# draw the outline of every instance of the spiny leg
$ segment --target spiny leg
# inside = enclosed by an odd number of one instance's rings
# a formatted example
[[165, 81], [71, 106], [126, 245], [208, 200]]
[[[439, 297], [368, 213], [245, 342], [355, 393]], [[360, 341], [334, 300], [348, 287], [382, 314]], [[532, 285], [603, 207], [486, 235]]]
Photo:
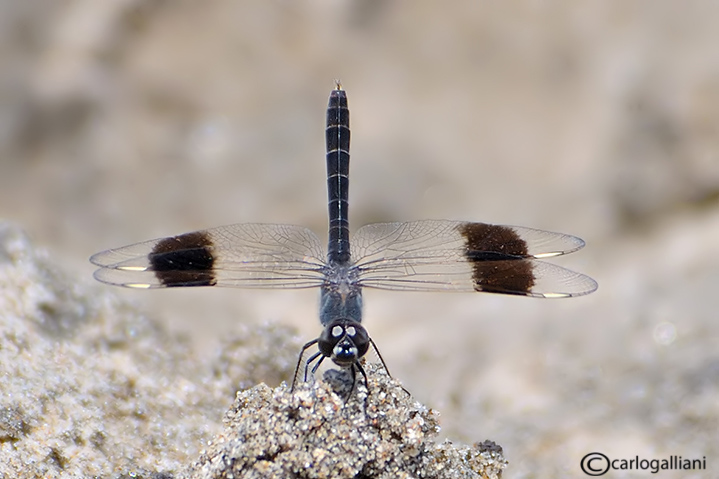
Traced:
[[392, 376], [381, 354], [374, 341], [370, 338], [369, 341], [371, 345], [376, 353], [383, 367], [387, 373], [389, 377], [393, 377]]
[[[357, 361], [354, 365], [356, 368], [362, 375], [364, 379], [366, 390], [367, 388], [367, 394], [369, 395], [370, 390], [368, 381], [368, 377], [360, 361]], [[354, 376], [353, 374], [353, 378], [354, 380]], [[353, 388], [355, 387], [357, 386], [353, 386]]]
[[356, 388], [356, 367], [358, 367], [359, 362], [356, 362], [352, 364], [352, 366], [348, 369], [350, 370], [351, 382], [351, 388], [348, 395], [347, 396], [344, 400], [345, 400], [345, 402], [349, 401]]
[[367, 392], [364, 398], [364, 405], [366, 410], [367, 408], [370, 395], [370, 390], [368, 381], [368, 377], [360, 361], [357, 361], [356, 364], [355, 364], [357, 368], [361, 373], [363, 375], [366, 389]]
[[[317, 362], [314, 366], [311, 371], [312, 375], [314, 376], [319, 367], [322, 363], [326, 357], [322, 356]], [[311, 359], [307, 361], [307, 364], [305, 370], [305, 376], [310, 363], [316, 358], [322, 354], [321, 352], [318, 352], [310, 358]]]
[[[290, 392], [293, 393], [297, 379], [298, 374], [301, 362], [306, 350], [318, 342], [318, 339], [316, 339], [306, 343], [302, 348], [300, 353], [296, 367]], [[304, 377], [304, 381], [308, 380], [307, 379], [307, 371], [309, 360], [305, 366]], [[314, 359], [319, 353], [317, 353], [310, 358], [310, 361]]]
[[[381, 354], [374, 341], [369, 337], [369, 342], [379, 358], [381, 363], [387, 374], [390, 378], [394, 379], [389, 370]], [[400, 386], [410, 397], [411, 394], [404, 386], [400, 385]], [[365, 381], [367, 380], [367, 376], [362, 369], [362, 372], [365, 376]], [[368, 390], [369, 393], [369, 387]]]

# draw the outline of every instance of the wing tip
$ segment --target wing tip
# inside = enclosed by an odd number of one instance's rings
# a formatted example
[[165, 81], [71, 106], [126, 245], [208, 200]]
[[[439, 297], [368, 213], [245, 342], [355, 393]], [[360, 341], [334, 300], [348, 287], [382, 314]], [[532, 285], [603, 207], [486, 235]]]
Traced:
[[[579, 287], [573, 290], [565, 292], [559, 292], [540, 293], [540, 297], [548, 298], [549, 299], [562, 298], [579, 297], [588, 295], [594, 292], [598, 289], [598, 285], [597, 281], [590, 277], [579, 273], [574, 273], [582, 280], [580, 289]], [[576, 286], [580, 286], [578, 282]]]
[[[120, 274], [124, 270], [103, 267], [103, 268], [98, 269], [93, 273], [93, 277], [98, 281], [104, 284], [123, 287], [131, 289], [149, 289], [158, 287], [158, 285], [145, 282], [133, 281], [128, 279], [123, 281]], [[114, 279], [112, 276], [113, 274], [117, 276]]]
[[104, 267], [109, 265], [108, 259], [110, 255], [110, 250], [96, 253], [90, 256], [89, 260], [93, 265], [100, 266]]

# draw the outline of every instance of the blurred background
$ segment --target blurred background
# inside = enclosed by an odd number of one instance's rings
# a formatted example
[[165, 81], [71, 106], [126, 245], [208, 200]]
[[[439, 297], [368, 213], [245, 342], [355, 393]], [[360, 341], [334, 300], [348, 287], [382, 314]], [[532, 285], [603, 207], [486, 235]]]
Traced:
[[[63, 2], [28, 0], [0, 2], [0, 217], [18, 223], [80, 282], [92, 282], [91, 253], [156, 237], [238, 222], [294, 223], [307, 226], [326, 238], [324, 126], [327, 97], [339, 77], [348, 93], [352, 125], [351, 230], [369, 222], [445, 218], [527, 226], [578, 235], [587, 241], [586, 249], [556, 262], [598, 279], [599, 291], [587, 297], [556, 301], [483, 295], [366, 292], [365, 322], [391, 370], [420, 401], [442, 412], [443, 436], [465, 444], [490, 438], [503, 446], [510, 463], [504, 478], [580, 475], [580, 457], [595, 450], [617, 458], [705, 457], [710, 471], [665, 474], [661, 477], [704, 477], [719, 471], [719, 120], [719, 2], [661, 0], [624, 2], [458, 1], [249, 1], [77, 0]], [[238, 324], [277, 320], [297, 328], [303, 341], [319, 335], [316, 293], [203, 289], [146, 292], [117, 290], [117, 294], [139, 305], [173, 331], [189, 336], [199, 351], [210, 351]]]

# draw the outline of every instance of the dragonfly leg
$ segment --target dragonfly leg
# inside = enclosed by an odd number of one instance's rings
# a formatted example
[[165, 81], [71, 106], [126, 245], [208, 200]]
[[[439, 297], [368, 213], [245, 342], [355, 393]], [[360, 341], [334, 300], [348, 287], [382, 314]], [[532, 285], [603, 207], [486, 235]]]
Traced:
[[[370, 343], [372, 347], [375, 351], [383, 367], [387, 373], [387, 375], [391, 378], [393, 378], [381, 354], [374, 341], [370, 338], [369, 339]], [[404, 391], [411, 397], [411, 393], [403, 386], [401, 386]], [[364, 371], [362, 371], [363, 373], [364, 375]], [[366, 376], [365, 374], [365, 378], [366, 380]]]
[[[295, 371], [290, 392], [293, 393], [297, 379], [297, 377], [302, 359], [307, 349], [308, 349], [319, 341], [316, 339], [305, 344], [301, 350], [295, 370]], [[304, 370], [304, 381], [308, 380], [307, 379], [307, 371], [310, 362], [316, 358], [320, 353], [316, 353], [306, 362]]]

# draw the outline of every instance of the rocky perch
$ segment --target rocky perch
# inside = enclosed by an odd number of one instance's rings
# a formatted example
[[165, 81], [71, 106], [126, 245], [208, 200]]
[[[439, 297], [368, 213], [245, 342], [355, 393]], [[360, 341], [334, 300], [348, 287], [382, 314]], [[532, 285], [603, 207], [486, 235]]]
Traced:
[[349, 385], [341, 384], [326, 375], [326, 380], [313, 385], [303, 385], [292, 395], [285, 386], [273, 390], [263, 384], [238, 394], [235, 403], [225, 417], [225, 431], [214, 439], [207, 452], [180, 477], [187, 478], [278, 478], [282, 477], [313, 478], [400, 478], [423, 477], [455, 479], [462, 478], [499, 478], [506, 465], [501, 448], [490, 441], [469, 446], [456, 446], [449, 442], [438, 444], [433, 441], [439, 430], [437, 413], [415, 401], [377, 365], [371, 363], [368, 368], [370, 394], [362, 384], [346, 403], [342, 400]]
[[[3, 382], [0, 397], [0, 477], [207, 478], [347, 478], [498, 478], [507, 464], [500, 447], [489, 441], [467, 447], [435, 442], [439, 428], [436, 413], [415, 401], [376, 365], [367, 364], [370, 394], [362, 382], [347, 402], [343, 398], [344, 376], [329, 371], [324, 380], [300, 385], [292, 395], [281, 381], [290, 379], [300, 343], [291, 330], [281, 325], [241, 326], [211, 357], [197, 358], [188, 346], [115, 296], [110, 290], [87, 279], [70, 279], [34, 248], [19, 229], [7, 223], [0, 223], [0, 374]], [[238, 394], [222, 425], [221, 418], [237, 388], [245, 388], [260, 384]], [[261, 383], [280, 384], [275, 390]]]

